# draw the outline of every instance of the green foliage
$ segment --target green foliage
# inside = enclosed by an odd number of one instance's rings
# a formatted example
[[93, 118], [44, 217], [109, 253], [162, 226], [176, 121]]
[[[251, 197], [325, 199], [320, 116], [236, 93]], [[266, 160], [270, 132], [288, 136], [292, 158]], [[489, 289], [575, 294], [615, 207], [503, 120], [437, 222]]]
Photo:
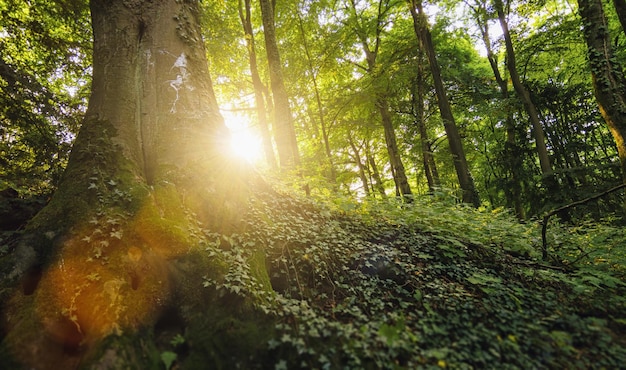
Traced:
[[90, 33], [82, 30], [90, 30], [87, 3], [82, 1], [58, 2], [39, 0], [34, 2], [19, 1], [3, 2], [0, 8], [0, 175], [0, 189], [10, 186], [24, 192], [36, 192], [49, 191], [58, 181], [67, 159], [73, 138], [77, 131], [85, 106], [89, 84], [90, 52]]
[[[602, 266], [576, 263], [571, 270], [544, 265], [536, 259], [539, 228], [536, 224], [520, 224], [504, 211], [453, 206], [448, 202], [416, 199], [412, 204], [388, 201], [353, 204], [347, 213], [348, 204], [327, 204], [322, 207], [310, 201], [267, 194], [254, 199], [250, 211], [243, 216], [246, 226], [242, 233], [227, 236], [211, 235], [207, 251], [214, 258], [222, 258], [232, 267], [221, 281], [206, 279], [204, 285], [235, 296], [254, 298], [256, 308], [279, 320], [265, 350], [269, 353], [259, 368], [426, 368], [430, 367], [481, 368], [497, 366], [503, 368], [616, 367], [626, 359], [625, 345], [619, 337], [626, 310], [625, 286], [617, 260]], [[249, 260], [258, 248], [264, 249], [273, 292], [268, 292], [259, 279], [252, 276]], [[623, 249], [623, 242], [605, 250]], [[559, 233], [571, 233], [571, 229], [563, 228]], [[571, 238], [572, 245], [582, 245]]]

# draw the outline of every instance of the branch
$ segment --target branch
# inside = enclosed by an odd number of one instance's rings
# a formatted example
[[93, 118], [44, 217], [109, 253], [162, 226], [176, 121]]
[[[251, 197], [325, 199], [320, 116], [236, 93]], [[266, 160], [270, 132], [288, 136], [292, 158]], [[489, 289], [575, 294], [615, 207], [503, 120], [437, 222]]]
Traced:
[[558, 208], [546, 214], [543, 219], [542, 224], [542, 236], [543, 260], [546, 260], [548, 256], [547, 247], [547, 240], [546, 236], [548, 221], [550, 217], [564, 210], [580, 205], [584, 204], [626, 187], [626, 183], [625, 183], [609, 189], [603, 192], [585, 199], [571, 203], [567, 205]]

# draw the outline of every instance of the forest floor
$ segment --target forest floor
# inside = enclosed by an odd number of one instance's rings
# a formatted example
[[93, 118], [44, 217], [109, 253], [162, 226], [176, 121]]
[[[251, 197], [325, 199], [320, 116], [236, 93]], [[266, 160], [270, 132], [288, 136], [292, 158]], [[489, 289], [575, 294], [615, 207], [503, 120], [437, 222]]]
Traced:
[[[520, 223], [504, 210], [479, 210], [430, 199], [405, 204], [391, 200], [358, 204], [350, 202], [325, 203], [268, 192], [254, 195], [237, 231], [225, 235], [205, 229], [201, 249], [208, 259], [217, 259], [229, 266], [224, 276], [197, 276], [198, 288], [214, 291], [218, 296], [250, 300], [258, 314], [267, 317], [273, 328], [259, 337], [265, 338], [247, 358], [237, 358], [237, 347], [216, 343], [215, 332], [203, 332], [203, 326], [154, 328], [162, 369], [197, 369], [215, 360], [216, 352], [228, 353], [230, 365], [275, 369], [312, 368], [394, 369], [435, 368], [570, 368], [620, 368], [626, 364], [626, 292], [623, 257], [626, 252], [626, 236], [623, 229], [591, 223], [578, 227], [555, 224], [549, 229], [550, 260], [541, 260], [539, 223]], [[259, 281], [252, 262], [261, 250], [264, 256], [270, 282]], [[0, 244], [0, 258], [11, 252], [7, 242], [13, 232], [6, 231]]]

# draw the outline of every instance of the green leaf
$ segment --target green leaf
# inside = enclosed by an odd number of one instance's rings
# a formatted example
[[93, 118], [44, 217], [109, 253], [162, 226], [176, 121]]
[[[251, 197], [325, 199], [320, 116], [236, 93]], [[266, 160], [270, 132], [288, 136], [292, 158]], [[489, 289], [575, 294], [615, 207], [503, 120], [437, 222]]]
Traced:
[[166, 351], [161, 353], [161, 359], [163, 362], [165, 366], [166, 370], [170, 369], [173, 363], [177, 358], [177, 354], [173, 352], [169, 351]]

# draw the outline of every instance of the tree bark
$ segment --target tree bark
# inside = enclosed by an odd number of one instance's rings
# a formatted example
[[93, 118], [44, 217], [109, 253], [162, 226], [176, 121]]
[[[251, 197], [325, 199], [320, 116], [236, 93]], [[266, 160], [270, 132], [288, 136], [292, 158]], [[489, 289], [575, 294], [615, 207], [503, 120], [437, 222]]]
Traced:
[[615, 59], [611, 47], [611, 41], [601, 0], [578, 0], [579, 12], [582, 19], [585, 40], [587, 44], [589, 61], [594, 89], [594, 93], [602, 115], [610, 130], [616, 143], [620, 160], [623, 180], [626, 184], [626, 81], [622, 67]]
[[289, 103], [288, 95], [285, 86], [282, 71], [282, 65], [276, 39], [274, 13], [274, 7], [271, 0], [259, 0], [261, 9], [263, 26], [269, 69], [271, 87], [274, 103], [274, 132], [279, 156], [279, 160], [281, 168], [290, 168], [299, 165], [300, 159], [293, 120]]
[[[9, 258], [5, 256], [0, 262], [3, 339], [2, 350], [27, 368], [50, 369], [81, 368], [158, 368], [160, 364], [157, 337], [167, 331], [172, 334], [205, 325], [235, 348], [247, 325], [220, 328], [219, 321], [244, 322], [255, 316], [248, 301], [228, 305], [211, 289], [203, 289], [199, 276], [223, 277], [225, 267], [202, 252], [201, 234], [206, 230], [228, 233], [238, 229], [241, 209], [245, 209], [249, 178], [243, 173], [224, 171], [234, 167], [222, 153], [227, 153], [228, 137], [213, 91], [200, 29], [198, 4], [194, 1], [163, 0], [159, 1], [95, 0], [90, 3], [94, 38], [92, 93], [82, 127], [74, 145], [63, 180], [49, 203], [28, 225], [23, 239]], [[235, 362], [207, 348], [207, 364]], [[157, 324], [165, 318], [175, 321], [177, 329], [164, 329]], [[262, 280], [267, 277], [267, 271], [259, 265], [256, 270]]]
[[254, 37], [251, 21], [251, 0], [244, 0], [244, 8], [242, 9], [241, 0], [239, 0], [239, 14], [244, 31], [248, 52], [251, 76], [253, 85], [257, 116], [258, 120], [263, 142], [265, 158], [269, 167], [273, 169], [277, 168], [276, 158], [274, 152], [269, 125], [267, 121], [267, 111], [263, 95], [265, 87], [259, 75]]
[[427, 55], [429, 62], [437, 97], [437, 100], [447, 136], [450, 150], [454, 158], [454, 164], [460, 186], [463, 192], [462, 197], [463, 202], [471, 204], [476, 207], [480, 206], [480, 201], [478, 193], [475, 187], [473, 179], [470, 173], [461, 139], [445, 90], [431, 35], [427, 25], [427, 20], [422, 8], [421, 0], [408, 0], [409, 9], [412, 16], [416, 35]]

